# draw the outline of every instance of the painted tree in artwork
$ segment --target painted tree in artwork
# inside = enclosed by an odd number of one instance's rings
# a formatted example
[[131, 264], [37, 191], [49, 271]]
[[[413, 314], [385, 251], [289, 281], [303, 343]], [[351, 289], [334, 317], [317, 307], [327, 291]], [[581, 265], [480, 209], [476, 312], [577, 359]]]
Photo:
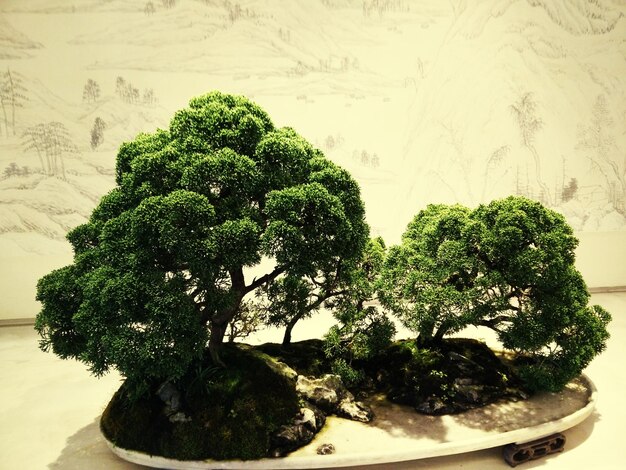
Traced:
[[537, 112], [537, 105], [532, 93], [525, 93], [517, 102], [510, 106], [511, 111], [514, 116], [517, 123], [522, 145], [525, 148], [531, 153], [533, 160], [535, 172], [535, 182], [539, 188], [540, 192], [539, 199], [550, 205], [550, 192], [542, 177], [541, 164], [540, 158], [535, 145], [535, 141], [536, 133], [542, 128], [543, 123]]
[[102, 143], [104, 139], [104, 131], [106, 127], [106, 124], [102, 118], [96, 117], [93, 124], [90, 135], [90, 140], [91, 148], [95, 150]]
[[154, 14], [156, 11], [156, 10], [152, 1], [149, 1], [145, 4], [144, 9], [144, 13], [149, 16], [150, 15]]
[[36, 151], [43, 173], [49, 176], [59, 176], [65, 179], [65, 164], [64, 159], [67, 154], [75, 153], [77, 149], [67, 129], [63, 123], [59, 122], [51, 122], [47, 123], [42, 123], [26, 128], [23, 132], [23, 147], [25, 151]]
[[100, 96], [100, 87], [98, 83], [92, 79], [88, 79], [88, 80], [84, 87], [83, 92], [83, 101], [90, 103], [97, 101]]
[[5, 131], [5, 135], [9, 137], [9, 127], [12, 131], [12, 135], [16, 135], [16, 109], [24, 106], [24, 103], [27, 99], [26, 94], [27, 90], [24, 84], [25, 79], [23, 75], [8, 68], [0, 77], [0, 104], [2, 108]]
[[621, 153], [614, 136], [614, 120], [610, 112], [606, 96], [602, 94], [597, 97], [592, 109], [591, 118], [587, 124], [578, 127], [579, 139], [577, 148], [584, 151], [594, 171], [601, 175], [605, 191], [612, 205], [616, 211], [626, 216], [626, 162], [623, 151]]
[[[207, 346], [214, 363], [221, 364], [220, 349], [229, 326], [245, 306], [255, 290], [281, 277], [308, 277], [338, 259], [358, 259], [368, 239], [368, 229], [357, 183], [291, 128], [276, 128], [265, 111], [245, 98], [215, 92], [192, 99], [188, 108], [176, 112], [168, 129], [141, 135], [120, 147], [116, 168], [116, 187], [100, 201], [87, 223], [74, 229], [68, 236], [75, 254], [73, 263], [40, 279], [36, 297], [44, 304], [35, 324], [42, 338], [42, 348], [51, 349], [61, 357], [81, 359], [97, 375], [114, 367], [139, 388], [180, 378], [199, 363]], [[257, 267], [253, 277], [247, 269]]]

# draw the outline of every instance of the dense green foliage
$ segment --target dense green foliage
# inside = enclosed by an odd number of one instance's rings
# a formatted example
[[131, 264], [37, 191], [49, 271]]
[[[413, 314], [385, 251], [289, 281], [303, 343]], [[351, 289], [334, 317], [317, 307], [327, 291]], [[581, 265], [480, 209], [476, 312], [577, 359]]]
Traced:
[[341, 376], [346, 385], [355, 385], [364, 379], [363, 371], [353, 367], [353, 361], [367, 359], [385, 349], [390, 343], [395, 333], [395, 326], [383, 311], [371, 303], [376, 298], [376, 287], [386, 255], [386, 247], [381, 237], [369, 241], [361, 259], [343, 271], [345, 290], [328, 302], [338, 323], [330, 328], [324, 339], [326, 356], [331, 360], [332, 371]]
[[[207, 341], [214, 361], [221, 363], [218, 353], [229, 323], [236, 317], [248, 294], [274, 280], [316, 276], [320, 270], [328, 272], [341, 261], [359, 257], [369, 236], [358, 186], [348, 173], [332, 163], [291, 128], [276, 129], [266, 113], [246, 98], [214, 92], [192, 99], [188, 108], [176, 113], [168, 129], [142, 135], [120, 147], [116, 167], [116, 187], [102, 199], [87, 222], [68, 233], [75, 254], [73, 264], [50, 273], [39, 281], [36, 296], [43, 306], [36, 323], [43, 348], [85, 362], [96, 375], [115, 367], [139, 389], [183, 377], [202, 357]], [[271, 268], [250, 280], [245, 268], [257, 266], [263, 258]]]
[[583, 279], [574, 266], [574, 250], [578, 241], [561, 215], [525, 198], [512, 196], [480, 207], [473, 211], [460, 206], [432, 205], [417, 215], [407, 228], [400, 245], [391, 248], [383, 272], [380, 292], [381, 302], [398, 316], [405, 326], [418, 333], [421, 345], [439, 341], [444, 335], [458, 331], [469, 325], [488, 327], [496, 331], [504, 347], [520, 354], [524, 358], [520, 364], [520, 372], [531, 389], [558, 390], [584, 369], [594, 356], [604, 350], [608, 334], [606, 328], [611, 316], [599, 306], [588, 307], [589, 295]]
[[[315, 273], [300, 277], [287, 275], [281, 277], [270, 283], [262, 289], [256, 307], [263, 312], [268, 324], [285, 327], [284, 345], [290, 344], [292, 330], [297, 321], [310, 316], [324, 307], [330, 309], [343, 326], [344, 333], [348, 333], [348, 327], [362, 342], [366, 336], [372, 341], [376, 338], [382, 338], [382, 330], [386, 328], [388, 339], [393, 335], [393, 324], [373, 306], [366, 307], [365, 303], [372, 301], [375, 295], [374, 283], [380, 272], [385, 253], [384, 241], [380, 238], [369, 241], [360, 257], [337, 257], [334, 263], [327, 263], [319, 268]], [[382, 347], [384, 341], [380, 339]]]
[[[598, 306], [589, 306], [589, 292], [574, 265], [575, 237], [562, 216], [528, 199], [512, 196], [471, 210], [459, 205], [431, 205], [416, 215], [398, 245], [387, 249], [382, 239], [370, 239], [357, 182], [290, 128], [276, 129], [265, 112], [247, 99], [215, 92], [191, 100], [189, 107], [176, 113], [168, 129], [140, 135], [119, 147], [115, 188], [104, 196], [87, 221], [67, 234], [74, 251], [74, 262], [41, 278], [37, 286], [37, 298], [43, 305], [36, 321], [42, 349], [84, 362], [98, 376], [115, 367], [126, 379], [102, 418], [102, 429], [110, 440], [124, 447], [179, 459], [250, 459], [268, 456], [272, 433], [295, 418], [299, 410], [293, 370], [288, 377], [263, 351], [282, 359], [300, 374], [338, 373], [347, 386], [386, 391], [393, 400], [432, 414], [454, 412], [518, 393], [518, 376], [527, 390], [559, 390], [605, 348], [610, 314]], [[338, 323], [321, 339], [290, 345], [294, 324], [324, 307], [331, 310]], [[470, 325], [493, 328], [505, 349], [516, 352], [514, 364], [504, 363], [482, 343], [444, 339]], [[250, 348], [222, 344], [226, 333], [232, 341], [253, 332], [262, 323], [285, 327], [284, 344]], [[418, 339], [390, 344], [396, 329], [385, 310], [391, 311]], [[159, 393], [167, 386], [181, 395], [179, 420], [163, 411], [172, 406]]]

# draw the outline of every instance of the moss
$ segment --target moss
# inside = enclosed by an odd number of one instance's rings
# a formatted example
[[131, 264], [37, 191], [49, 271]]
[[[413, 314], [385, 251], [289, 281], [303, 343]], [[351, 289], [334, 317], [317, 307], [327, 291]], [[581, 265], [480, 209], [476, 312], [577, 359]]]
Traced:
[[190, 374], [177, 384], [183, 399], [182, 411], [191, 419], [187, 422], [171, 423], [163, 413], [164, 405], [154, 392], [130, 404], [123, 394], [124, 385], [114, 396], [102, 417], [101, 426], [106, 437], [120, 447], [181, 460], [222, 459], [256, 459], [268, 456], [271, 434], [284, 424], [290, 422], [300, 408], [293, 381], [270, 366], [262, 355], [230, 345], [225, 347], [222, 356], [229, 367], [218, 374], [209, 374], [200, 388]]
[[324, 341], [317, 339], [312, 339], [294, 343], [284, 346], [280, 344], [272, 343], [267, 343], [256, 347], [256, 349], [265, 353], [288, 365], [288, 366], [297, 371], [299, 375], [316, 376], [331, 373], [331, 366], [324, 353]]
[[159, 412], [163, 405], [160, 399], [153, 394], [144, 398], [131, 403], [128, 397], [125, 383], [123, 384], [110, 401], [102, 416], [100, 424], [102, 432], [110, 441], [119, 446], [131, 449], [139, 449], [151, 454], [158, 453], [159, 434], [169, 427], [169, 422], [165, 416]]
[[[454, 338], [431, 344], [427, 347], [419, 346], [414, 340], [404, 340], [395, 342], [375, 357], [361, 365], [375, 382], [376, 389], [386, 392], [389, 399], [397, 403], [416, 407], [420, 410], [420, 405], [434, 398], [442, 405], [438, 413], [451, 413], [482, 405], [505, 396], [516, 395], [521, 387], [519, 378], [511, 368], [491, 351], [484, 343], [469, 339]], [[480, 396], [473, 403], [478, 392]]]
[[[254, 347], [242, 345], [224, 345], [222, 356], [228, 367], [224, 369], [213, 367], [207, 356], [175, 384], [181, 395], [183, 412], [192, 419], [187, 422], [171, 423], [164, 413], [164, 404], [156, 394], [154, 385], [151, 393], [134, 402], [130, 402], [128, 386], [123, 385], [110, 402], [100, 423], [104, 434], [118, 446], [180, 460], [225, 459], [256, 459], [269, 456], [270, 435], [282, 425], [291, 422], [301, 406], [294, 385], [293, 371], [284, 370], [277, 361], [284, 362], [301, 374], [318, 376], [331, 371], [332, 363], [323, 353], [323, 341], [309, 340], [287, 346], [270, 344]], [[365, 384], [350, 388], [352, 392], [385, 392], [391, 401], [415, 407], [424, 413], [420, 406], [434, 398], [443, 406], [434, 411], [438, 414], [458, 412], [513, 394], [521, 382], [511, 366], [513, 361], [500, 359], [484, 343], [466, 339], [448, 339], [424, 348], [412, 340], [397, 341], [372, 358], [355, 361], [354, 366], [366, 374]], [[481, 399], [472, 402], [477, 393]]]

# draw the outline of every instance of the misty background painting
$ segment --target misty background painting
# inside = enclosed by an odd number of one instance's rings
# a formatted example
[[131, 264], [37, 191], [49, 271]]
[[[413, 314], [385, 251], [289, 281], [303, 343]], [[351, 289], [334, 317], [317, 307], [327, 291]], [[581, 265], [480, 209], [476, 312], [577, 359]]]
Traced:
[[101, 196], [113, 188], [117, 147], [139, 134], [167, 127], [175, 111], [186, 106], [191, 97], [214, 90], [245, 95], [267, 110], [277, 126], [291, 126], [338, 164], [350, 171], [360, 184], [372, 232], [395, 244], [412, 216], [429, 203], [460, 203], [471, 207], [510, 194], [529, 196], [562, 213], [578, 232], [626, 232], [626, 0], [301, 0], [0, 0], [0, 305], [5, 317], [29, 316], [16, 311], [24, 294], [33, 297], [35, 280], [52, 268], [71, 262], [71, 248], [64, 238], [67, 231], [86, 221]]

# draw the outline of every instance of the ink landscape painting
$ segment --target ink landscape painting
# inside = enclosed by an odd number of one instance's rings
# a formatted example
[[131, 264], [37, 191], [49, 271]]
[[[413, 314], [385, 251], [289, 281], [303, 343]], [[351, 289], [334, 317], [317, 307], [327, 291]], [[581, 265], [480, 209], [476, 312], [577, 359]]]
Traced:
[[353, 175], [360, 185], [372, 233], [394, 244], [413, 215], [430, 203], [460, 203], [471, 207], [512, 193], [532, 198], [557, 211], [579, 232], [626, 231], [626, 0], [467, 0], [414, 2], [407, 0], [314, 0], [286, 2], [275, 0], [0, 0], [0, 252], [2, 309], [14, 318], [36, 313], [35, 299], [25, 302], [40, 275], [71, 261], [71, 247], [64, 238], [68, 230], [85, 222], [101, 197], [113, 188], [117, 147], [139, 134], [167, 127], [175, 110], [185, 107], [190, 98], [214, 90], [247, 96], [268, 111], [277, 126], [289, 125]]

